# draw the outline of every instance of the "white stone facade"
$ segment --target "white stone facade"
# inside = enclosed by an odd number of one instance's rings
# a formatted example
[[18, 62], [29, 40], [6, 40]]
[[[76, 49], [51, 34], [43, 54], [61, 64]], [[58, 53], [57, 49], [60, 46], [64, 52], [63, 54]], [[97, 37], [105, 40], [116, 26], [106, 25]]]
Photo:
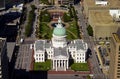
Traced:
[[51, 59], [52, 61], [52, 69], [58, 71], [66, 71], [69, 67], [69, 60], [72, 59], [75, 61], [73, 62], [80, 63], [85, 63], [86, 61], [85, 62], [86, 57], [86, 53], [88, 48], [87, 44], [80, 39], [78, 39], [71, 41], [67, 42], [66, 37], [66, 33], [65, 35], [66, 30], [65, 30], [63, 26], [62, 28], [61, 21], [62, 20], [58, 20], [58, 25], [60, 26], [58, 26], [54, 29], [53, 36], [51, 41], [43, 40], [39, 40], [35, 41], [34, 48], [34, 56], [35, 62], [45, 62], [46, 59]]
[[[52, 61], [52, 66], [54, 67], [51, 67], [57, 71], [60, 70], [64, 70], [64, 71], [68, 69], [69, 65], [69, 59], [72, 59], [73, 59], [75, 63], [85, 63], [86, 61], [85, 62], [86, 57], [86, 53], [88, 48], [86, 43], [84, 42], [83, 41], [83, 40], [78, 39], [76, 40], [73, 41], [75, 42], [71, 41], [70, 45], [69, 43], [67, 47], [66, 45], [66, 50], [65, 50], [67, 54], [66, 56], [60, 55], [56, 56], [54, 55], [56, 51], [54, 50], [57, 48], [52, 47], [52, 43], [49, 48], [47, 48], [43, 45], [42, 45], [44, 48], [44, 50], [36, 50], [36, 47], [35, 49], [36, 46], [34, 46], [34, 56], [35, 62], [45, 62], [45, 59], [51, 59]], [[79, 47], [75, 44], [78, 42], [82, 44], [81, 45], [83, 49], [80, 48], [80, 49], [78, 49]], [[43, 43], [44, 45], [46, 41], [44, 40], [45, 41], [42, 40], [38, 40], [40, 41], [36, 41], [34, 45], [37, 45], [35, 44], [39, 42], [45, 42]], [[70, 57], [71, 55], [71, 58]]]

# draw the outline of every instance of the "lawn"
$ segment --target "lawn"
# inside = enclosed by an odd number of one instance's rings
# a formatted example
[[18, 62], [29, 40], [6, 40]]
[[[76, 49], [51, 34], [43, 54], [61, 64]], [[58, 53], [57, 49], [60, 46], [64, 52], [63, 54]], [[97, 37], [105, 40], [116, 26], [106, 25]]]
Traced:
[[[43, 11], [41, 12], [39, 20], [40, 20], [39, 31], [38, 32], [40, 33], [37, 34], [40, 39], [51, 39], [52, 37], [53, 29], [48, 26], [47, 24], [51, 21], [50, 14], [46, 9], [45, 11]], [[69, 40], [79, 39], [80, 38], [80, 34], [78, 25], [76, 19], [75, 21], [75, 17], [72, 18], [70, 15], [73, 14], [71, 15], [75, 15], [73, 8], [72, 6], [71, 12], [67, 13], [64, 14], [65, 18], [62, 18], [67, 21], [65, 22], [69, 24], [69, 27], [66, 28], [66, 33], [67, 37], [65, 37]]]
[[77, 71], [89, 71], [89, 67], [87, 63], [75, 63], [71, 65], [71, 69]]
[[49, 1], [47, 0], [40, 0], [40, 3], [47, 4], [49, 4]]
[[66, 29], [67, 33], [67, 39], [77, 39], [81, 36], [79, 36], [79, 31], [78, 27], [76, 23], [76, 21], [73, 21], [69, 23], [69, 27]]
[[34, 70], [36, 71], [41, 70], [46, 71], [51, 69], [51, 60], [47, 60], [44, 62], [40, 62], [34, 63]]
[[40, 37], [38, 38], [47, 39], [51, 39], [52, 35], [52, 31], [54, 31], [46, 24], [48, 23], [43, 22], [41, 23], [40, 24], [39, 29]]

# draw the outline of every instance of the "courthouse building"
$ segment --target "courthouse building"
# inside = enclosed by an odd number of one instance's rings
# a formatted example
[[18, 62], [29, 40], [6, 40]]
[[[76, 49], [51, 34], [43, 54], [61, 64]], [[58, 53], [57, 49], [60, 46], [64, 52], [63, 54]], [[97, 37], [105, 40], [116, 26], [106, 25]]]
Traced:
[[68, 69], [69, 65], [69, 60], [72, 59], [73, 59], [75, 63], [85, 63], [86, 61], [85, 62], [86, 57], [86, 53], [88, 48], [87, 43], [86, 43], [82, 40], [81, 39], [77, 39], [72, 41], [67, 41], [66, 38], [67, 34], [66, 36], [66, 30], [62, 25], [61, 19], [59, 17], [58, 21], [58, 25], [57, 23], [56, 26], [53, 31], [53, 36], [51, 41], [45, 40], [39, 40], [35, 41], [34, 48], [34, 56], [35, 62], [45, 62], [46, 59], [51, 59], [52, 61], [52, 69], [58, 71], [66, 71]]

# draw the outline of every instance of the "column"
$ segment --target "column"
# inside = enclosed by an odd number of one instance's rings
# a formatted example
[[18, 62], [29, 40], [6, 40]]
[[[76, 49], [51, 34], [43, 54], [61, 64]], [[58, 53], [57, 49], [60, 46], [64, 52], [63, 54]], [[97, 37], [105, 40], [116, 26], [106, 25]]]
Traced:
[[61, 60], [61, 66], [63, 69], [63, 60]]
[[68, 60], [66, 60], [67, 68], [68, 70]]
[[64, 69], [66, 72], [66, 61], [64, 59]]
[[57, 72], [57, 59], [55, 63], [56, 64], [55, 68]]
[[55, 67], [54, 68], [55, 60], [53, 60], [53, 70]]

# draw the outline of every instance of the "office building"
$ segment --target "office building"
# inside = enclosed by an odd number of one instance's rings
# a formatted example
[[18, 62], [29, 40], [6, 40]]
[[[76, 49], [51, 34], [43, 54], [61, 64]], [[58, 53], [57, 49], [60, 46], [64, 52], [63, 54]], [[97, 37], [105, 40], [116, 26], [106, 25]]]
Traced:
[[86, 53], [88, 49], [87, 42], [86, 44], [83, 40], [79, 39], [74, 40], [70, 41], [67, 41], [66, 38], [66, 30], [62, 25], [60, 17], [58, 20], [58, 24], [56, 24], [56, 26], [53, 31], [53, 35], [52, 40], [48, 42], [47, 40], [39, 40], [35, 41], [34, 48], [34, 56], [35, 62], [45, 62], [46, 59], [51, 59], [52, 61], [52, 69], [58, 71], [66, 71], [69, 67], [69, 60], [72, 59], [73, 59], [75, 63], [86, 63]]
[[6, 39], [4, 38], [0, 38], [0, 79], [8, 79], [9, 78], [8, 75], [8, 63], [7, 50]]

